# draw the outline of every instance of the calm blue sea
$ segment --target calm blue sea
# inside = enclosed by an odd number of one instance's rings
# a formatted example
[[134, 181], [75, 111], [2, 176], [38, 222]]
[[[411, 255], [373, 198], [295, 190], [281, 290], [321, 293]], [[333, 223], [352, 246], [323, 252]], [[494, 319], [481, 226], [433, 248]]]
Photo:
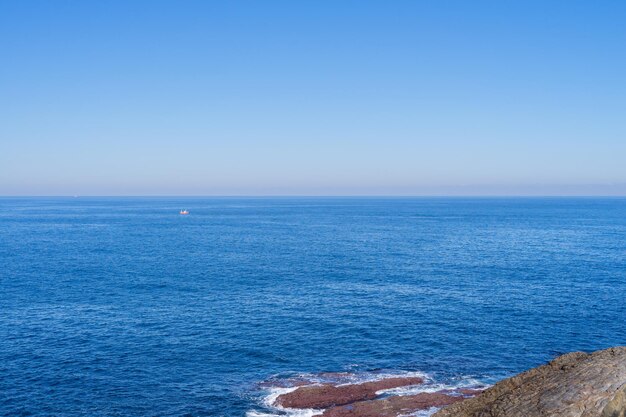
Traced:
[[[470, 378], [489, 383], [573, 350], [593, 350], [626, 343], [626, 199], [608, 198], [76, 198], [0, 198], [0, 416], [247, 416], [281, 414], [262, 404], [267, 391], [263, 381], [322, 372], [348, 371], [353, 375], [418, 371], [445, 382]], [[187, 217], [178, 214], [183, 207], [191, 211]]]

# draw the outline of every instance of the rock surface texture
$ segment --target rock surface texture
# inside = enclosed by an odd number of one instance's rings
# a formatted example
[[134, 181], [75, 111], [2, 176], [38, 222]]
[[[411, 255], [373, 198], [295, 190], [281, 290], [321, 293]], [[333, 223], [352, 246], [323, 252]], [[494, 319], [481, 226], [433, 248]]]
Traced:
[[304, 408], [323, 409], [332, 406], [350, 404], [357, 401], [370, 400], [377, 396], [376, 392], [382, 390], [412, 385], [420, 384], [423, 382], [422, 378], [416, 377], [397, 377], [356, 384], [341, 385], [337, 386], [329, 384], [306, 386], [301, 387], [289, 393], [281, 395], [276, 399], [276, 405], [288, 408]]
[[389, 389], [419, 385], [425, 381], [419, 377], [391, 377], [378, 380], [360, 383], [336, 384], [329, 383], [301, 386], [290, 392], [277, 397], [274, 403], [275, 406], [291, 409], [314, 409], [323, 417], [393, 417], [404, 416], [422, 410], [437, 408], [455, 403], [479, 394], [483, 390], [466, 388], [452, 389], [403, 395], [384, 393]]
[[626, 347], [616, 347], [588, 354], [580, 352], [570, 353], [559, 357], [547, 364], [530, 370], [496, 384], [478, 396], [449, 406], [436, 413], [433, 417], [622, 417], [626, 417]]
[[323, 412], [322, 417], [395, 417], [434, 407], [440, 407], [464, 400], [462, 396], [453, 396], [441, 393], [421, 393], [407, 396], [393, 396], [385, 399], [356, 402], [350, 405], [339, 406], [331, 407]]

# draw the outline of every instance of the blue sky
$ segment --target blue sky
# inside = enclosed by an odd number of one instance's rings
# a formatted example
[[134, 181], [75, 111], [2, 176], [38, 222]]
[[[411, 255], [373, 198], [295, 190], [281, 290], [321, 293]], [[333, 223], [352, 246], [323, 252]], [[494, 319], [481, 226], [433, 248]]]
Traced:
[[626, 194], [626, 1], [270, 1], [6, 1], [0, 3], [0, 195], [357, 195]]

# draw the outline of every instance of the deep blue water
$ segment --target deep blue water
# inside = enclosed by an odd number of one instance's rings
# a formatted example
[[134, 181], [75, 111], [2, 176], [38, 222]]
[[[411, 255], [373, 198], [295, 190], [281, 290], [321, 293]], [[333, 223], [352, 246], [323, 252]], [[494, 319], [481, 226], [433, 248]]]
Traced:
[[[566, 198], [417, 198], [413, 199], [337, 198], [1, 198], [0, 203], [0, 415], [49, 416], [244, 416], [249, 410], [263, 411], [258, 383], [272, 376], [327, 371], [423, 371], [441, 378], [472, 377], [489, 382], [539, 364], [560, 353], [573, 350], [593, 350], [626, 343], [626, 199]], [[190, 209], [190, 216], [179, 216], [180, 208]]]

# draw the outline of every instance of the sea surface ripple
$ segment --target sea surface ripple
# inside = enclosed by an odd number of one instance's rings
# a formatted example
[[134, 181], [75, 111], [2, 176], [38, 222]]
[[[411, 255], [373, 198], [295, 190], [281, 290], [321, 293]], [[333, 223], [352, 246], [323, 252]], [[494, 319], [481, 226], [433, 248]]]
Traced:
[[[539, 364], [565, 351], [588, 351], [626, 343], [626, 198], [93, 198], [0, 198], [0, 416], [246, 416], [268, 414], [262, 381], [331, 372], [348, 372], [352, 375], [426, 373], [439, 382], [474, 379], [488, 383]], [[187, 217], [177, 214], [183, 207], [191, 211]]]

